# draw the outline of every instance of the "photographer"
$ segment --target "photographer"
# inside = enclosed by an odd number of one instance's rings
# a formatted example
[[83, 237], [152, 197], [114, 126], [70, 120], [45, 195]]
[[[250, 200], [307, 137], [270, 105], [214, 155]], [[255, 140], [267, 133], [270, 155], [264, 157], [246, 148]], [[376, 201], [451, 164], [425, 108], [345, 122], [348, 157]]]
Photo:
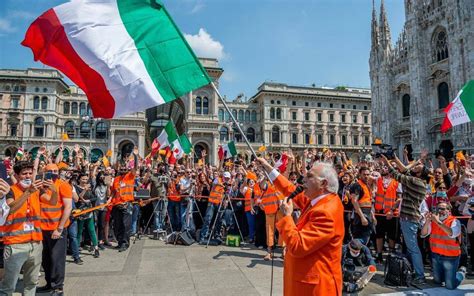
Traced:
[[147, 174], [146, 177], [148, 177], [151, 184], [150, 188], [150, 192], [151, 198], [155, 198], [159, 197], [159, 200], [153, 202], [154, 216], [154, 227], [155, 227], [153, 231], [155, 240], [158, 238], [158, 233], [164, 231], [165, 229], [164, 221], [168, 204], [167, 191], [170, 182], [170, 178], [166, 171], [165, 165], [153, 170], [153, 175]]
[[375, 262], [368, 247], [364, 245], [357, 239], [353, 239], [347, 244], [343, 246], [342, 253], [342, 263], [343, 271], [344, 287], [347, 292], [352, 292], [363, 289], [373, 276], [375, 273]]
[[193, 204], [191, 200], [190, 201], [191, 196], [195, 190], [196, 183], [195, 174], [192, 178], [192, 171], [186, 168], [184, 177], [180, 179], [179, 184], [179, 189], [181, 197], [181, 225], [182, 227], [181, 231], [188, 230], [195, 230], [194, 223], [192, 217], [192, 210]]

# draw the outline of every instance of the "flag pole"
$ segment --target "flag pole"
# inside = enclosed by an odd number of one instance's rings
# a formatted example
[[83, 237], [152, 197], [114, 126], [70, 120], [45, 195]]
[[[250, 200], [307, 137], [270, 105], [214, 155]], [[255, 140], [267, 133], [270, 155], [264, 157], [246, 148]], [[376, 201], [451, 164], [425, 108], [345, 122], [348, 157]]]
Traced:
[[[228, 106], [226, 102], [221, 95], [219, 91], [215, 85], [211, 80], [211, 85], [218, 96], [219, 98], [226, 110], [229, 114], [232, 120], [237, 127], [238, 130], [243, 137], [244, 140], [251, 152], [254, 157], [257, 158], [255, 151], [250, 144], [245, 133], [242, 130], [239, 124], [239, 123], [232, 113]], [[272, 185], [273, 183], [271, 179], [270, 179], [269, 175], [266, 170], [263, 170], [267, 178], [270, 182]]]

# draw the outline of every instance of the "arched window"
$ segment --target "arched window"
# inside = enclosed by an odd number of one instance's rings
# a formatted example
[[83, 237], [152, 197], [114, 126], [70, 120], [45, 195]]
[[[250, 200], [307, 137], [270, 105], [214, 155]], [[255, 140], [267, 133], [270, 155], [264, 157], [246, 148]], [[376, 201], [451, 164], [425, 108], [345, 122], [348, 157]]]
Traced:
[[206, 97], [203, 98], [202, 107], [202, 114], [209, 114], [209, 99]]
[[96, 124], [95, 137], [98, 139], [105, 139], [107, 136], [107, 124], [104, 122], [100, 122]]
[[447, 38], [447, 34], [445, 29], [441, 29], [441, 30], [436, 31], [433, 38], [433, 60], [434, 62], [438, 62], [448, 58], [449, 57], [448, 48]]
[[443, 82], [439, 84], [437, 88], [438, 94], [438, 101], [439, 109], [444, 109], [448, 105], [450, 101], [449, 96], [449, 88], [447, 83], [445, 82]]
[[276, 111], [276, 117], [277, 119], [281, 119], [282, 114], [281, 109], [282, 108], [277, 108]]
[[65, 114], [69, 114], [70, 112], [70, 104], [69, 102], [65, 102], [63, 106], [63, 113]]
[[237, 110], [233, 109], [235, 110], [232, 110], [232, 114], [235, 119], [237, 120]]
[[75, 136], [75, 125], [73, 121], [67, 121], [64, 126], [64, 130], [66, 134], [67, 134], [69, 138], [74, 138]]
[[246, 132], [246, 134], [248, 141], [253, 143], [254, 141], [255, 143], [255, 130], [251, 127], [249, 127]]
[[84, 116], [86, 115], [86, 104], [83, 102], [82, 101], [79, 105], [79, 115]]
[[224, 111], [223, 109], [219, 109], [218, 112], [219, 121], [224, 121]]
[[47, 108], [48, 102], [48, 98], [46, 97], [42, 97], [41, 102], [41, 108], [42, 110], [46, 110]]
[[402, 116], [405, 117], [409, 117], [410, 115], [410, 95], [408, 94], [404, 94], [402, 98]]
[[85, 121], [81, 123], [80, 128], [80, 137], [82, 138], [86, 138], [86, 139], [90, 138], [90, 123], [87, 121]]
[[239, 130], [237, 129], [239, 128], [234, 127], [233, 130], [234, 141], [237, 142], [242, 142], [243, 138]]
[[223, 126], [222, 128], [221, 126], [220, 133], [220, 141], [228, 141], [229, 139], [229, 135], [228, 128]]
[[76, 115], [78, 114], [78, 104], [77, 102], [73, 102], [71, 105], [71, 114]]
[[257, 120], [257, 114], [255, 110], [254, 109], [251, 113], [251, 120], [252, 122], [256, 122]]
[[92, 112], [90, 104], [87, 104], [87, 115], [91, 117], [92, 117]]
[[272, 129], [272, 143], [280, 143], [280, 128], [278, 126], [274, 126]]
[[239, 110], [238, 113], [238, 121], [240, 122], [244, 121], [244, 112], [243, 110]]
[[246, 122], [250, 122], [250, 112], [251, 111], [247, 110], [245, 112], [245, 120]]
[[40, 98], [37, 96], [35, 96], [33, 100], [33, 109], [35, 110], [39, 110], [40, 106]]
[[270, 110], [270, 119], [275, 119], [275, 108], [271, 107]]
[[196, 114], [202, 114], [202, 101], [201, 97], [197, 96], [199, 97], [196, 97], [195, 108], [196, 106]]
[[229, 121], [230, 119], [230, 113], [225, 110], [224, 113], [224, 117], [225, 121]]
[[34, 136], [37, 137], [44, 137], [45, 135], [45, 127], [44, 118], [42, 117], [37, 117], [34, 121]]
[[91, 150], [90, 157], [91, 162], [95, 162], [102, 158], [103, 157], [103, 153], [102, 150], [98, 149], [99, 148], [95, 148]]

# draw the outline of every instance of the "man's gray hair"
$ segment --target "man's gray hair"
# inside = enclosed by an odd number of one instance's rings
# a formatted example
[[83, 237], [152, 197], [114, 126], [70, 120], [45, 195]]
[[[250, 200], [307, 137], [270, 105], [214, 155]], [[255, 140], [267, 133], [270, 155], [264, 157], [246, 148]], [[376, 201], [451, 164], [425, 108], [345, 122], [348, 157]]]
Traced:
[[339, 182], [337, 173], [334, 168], [332, 164], [328, 163], [321, 162], [314, 165], [315, 168], [320, 168], [319, 173], [317, 177], [321, 180], [327, 180], [328, 184], [327, 186], [327, 190], [332, 193], [337, 193], [339, 186]]

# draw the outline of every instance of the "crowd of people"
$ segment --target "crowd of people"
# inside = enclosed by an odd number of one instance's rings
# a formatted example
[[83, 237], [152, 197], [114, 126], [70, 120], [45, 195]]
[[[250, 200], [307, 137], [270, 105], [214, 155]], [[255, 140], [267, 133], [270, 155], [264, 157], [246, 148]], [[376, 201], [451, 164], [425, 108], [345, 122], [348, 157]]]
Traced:
[[[410, 261], [414, 271], [413, 284], [424, 285], [427, 268], [431, 270], [435, 283], [444, 285], [449, 289], [455, 289], [466, 276], [467, 268], [472, 272], [474, 265], [472, 246], [474, 242], [474, 156], [458, 154], [463, 157], [446, 160], [442, 155], [432, 155], [423, 150], [419, 160], [410, 160], [406, 151], [402, 160], [393, 155], [370, 155], [355, 164], [343, 152], [309, 149], [298, 155], [290, 150], [279, 152], [262, 152], [258, 158], [247, 159], [241, 155], [220, 161], [217, 167], [206, 163], [206, 151], [202, 151], [197, 162], [192, 154], [171, 165], [162, 154], [141, 158], [137, 148], [112, 166], [106, 157], [94, 162], [87, 160], [77, 145], [71, 158], [63, 159], [62, 146], [56, 156], [42, 146], [35, 155], [27, 153], [16, 159], [6, 158], [3, 162], [8, 176], [0, 181], [0, 196], [3, 200], [0, 221], [1, 240], [4, 247], [4, 276], [0, 286], [0, 294], [12, 295], [22, 269], [25, 296], [48, 291], [55, 295], [62, 295], [65, 275], [65, 262], [69, 253], [75, 264], [82, 264], [81, 251], [90, 252], [96, 258], [114, 248], [121, 252], [128, 250], [132, 238], [147, 233], [151, 238], [165, 240], [171, 232], [186, 232], [201, 244], [221, 244], [228, 235], [239, 235], [247, 243], [266, 250], [263, 260], [273, 260], [275, 247], [282, 247], [281, 260], [285, 260], [285, 244], [275, 225], [283, 216], [280, 206], [287, 194], [278, 190], [272, 183], [276, 171], [295, 185], [303, 183], [315, 163], [325, 163], [338, 174], [337, 186], [330, 189], [338, 195], [344, 208], [344, 245], [342, 249], [343, 262], [348, 258], [356, 265], [374, 268], [399, 246]], [[36, 288], [41, 265], [47, 285]], [[296, 223], [304, 209], [295, 207], [291, 214]], [[360, 289], [364, 287], [351, 285], [348, 289]], [[275, 170], [266, 170], [264, 166], [273, 166]], [[283, 153], [286, 164], [280, 165]]]

